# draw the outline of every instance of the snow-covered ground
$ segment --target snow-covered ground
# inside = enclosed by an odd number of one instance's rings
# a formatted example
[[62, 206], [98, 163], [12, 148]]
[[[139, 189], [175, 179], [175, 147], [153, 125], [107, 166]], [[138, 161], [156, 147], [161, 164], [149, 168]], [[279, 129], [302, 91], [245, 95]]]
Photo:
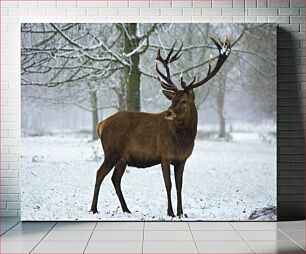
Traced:
[[[93, 193], [96, 172], [102, 162], [103, 156], [100, 141], [91, 142], [89, 136], [64, 133], [52, 136], [22, 137], [22, 220], [172, 220], [167, 214], [167, 200], [160, 165], [144, 169], [128, 168], [122, 180], [122, 189], [128, 206], [132, 214], [123, 214], [110, 178], [112, 172], [104, 179], [100, 191], [98, 207], [99, 213], [94, 215], [89, 212]], [[256, 133], [234, 133], [232, 142], [208, 140], [197, 140], [192, 155], [187, 161], [184, 174], [183, 192], [183, 208], [188, 217], [174, 220], [247, 220], [254, 210], [263, 208], [276, 206], [276, 142], [268, 142]], [[174, 179], [172, 175], [173, 186], [172, 191], [173, 207], [176, 213], [176, 195]], [[262, 216], [261, 220], [269, 219], [276, 220], [275, 216]]]

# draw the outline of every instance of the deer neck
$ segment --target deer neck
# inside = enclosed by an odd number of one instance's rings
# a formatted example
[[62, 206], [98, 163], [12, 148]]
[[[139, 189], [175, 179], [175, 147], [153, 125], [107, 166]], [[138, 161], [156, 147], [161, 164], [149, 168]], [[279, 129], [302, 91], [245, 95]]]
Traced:
[[175, 124], [176, 129], [176, 133], [180, 136], [186, 137], [187, 138], [191, 138], [194, 140], [196, 136], [197, 131], [197, 127], [198, 117], [196, 108], [195, 106], [191, 108], [190, 114], [188, 114], [188, 116], [183, 119], [178, 120]]

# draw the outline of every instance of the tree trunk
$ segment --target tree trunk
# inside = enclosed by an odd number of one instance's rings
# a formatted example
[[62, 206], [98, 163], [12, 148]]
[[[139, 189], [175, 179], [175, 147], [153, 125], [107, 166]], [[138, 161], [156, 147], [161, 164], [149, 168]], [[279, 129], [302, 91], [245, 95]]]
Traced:
[[[131, 56], [131, 67], [126, 67], [124, 68], [126, 87], [126, 107], [128, 111], [140, 111], [141, 108], [140, 103], [140, 78], [141, 74], [139, 70], [139, 66], [140, 56], [137, 52]], [[137, 34], [137, 23], [132, 23], [130, 24], [125, 24], [127, 30], [130, 36], [128, 37], [125, 33], [124, 39], [125, 43], [124, 44], [124, 53], [128, 53], [132, 51], [138, 47]]]
[[220, 81], [221, 84], [220, 85], [217, 97], [217, 108], [219, 120], [219, 138], [225, 138], [226, 136], [226, 124], [224, 112], [224, 108], [225, 90], [225, 83], [224, 81]]
[[95, 90], [91, 90], [91, 88], [90, 84], [88, 85], [90, 90], [89, 92], [90, 94], [90, 98], [92, 113], [92, 140], [94, 140], [98, 139], [98, 137], [96, 133], [96, 127], [98, 123], [98, 111], [97, 98], [97, 94]]

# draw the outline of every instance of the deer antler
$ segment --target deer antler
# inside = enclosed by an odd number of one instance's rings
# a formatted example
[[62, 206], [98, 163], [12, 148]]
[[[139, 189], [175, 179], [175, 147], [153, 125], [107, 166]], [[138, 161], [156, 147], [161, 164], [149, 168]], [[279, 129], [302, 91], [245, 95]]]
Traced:
[[[217, 47], [219, 51], [219, 56], [216, 65], [212, 71], [211, 68], [211, 64], [209, 61], [209, 66], [207, 74], [205, 78], [195, 83], [195, 77], [189, 85], [184, 85], [184, 88], [183, 86], [181, 87], [185, 90], [190, 90], [200, 86], [204, 84], [212, 78], [220, 69], [230, 54], [231, 50], [231, 44], [227, 37], [225, 41], [223, 44], [220, 40], [213, 37], [209, 36], [214, 43]], [[182, 82], [182, 77], [181, 79], [181, 84]]]
[[[180, 53], [183, 46], [183, 43], [180, 47], [176, 53], [172, 56], [176, 42], [175, 42], [169, 52], [166, 58], [162, 58], [160, 52], [160, 47], [158, 48], [156, 60], [160, 61], [164, 67], [166, 71], [166, 75], [161, 72], [158, 67], [158, 65], [156, 62], [156, 70], [160, 77], [158, 77], [162, 87], [167, 90], [174, 91], [174, 92], [179, 90], [171, 79], [171, 76], [168, 64], [173, 62], [179, 59], [181, 55]], [[161, 76], [162, 80], [160, 78]]]

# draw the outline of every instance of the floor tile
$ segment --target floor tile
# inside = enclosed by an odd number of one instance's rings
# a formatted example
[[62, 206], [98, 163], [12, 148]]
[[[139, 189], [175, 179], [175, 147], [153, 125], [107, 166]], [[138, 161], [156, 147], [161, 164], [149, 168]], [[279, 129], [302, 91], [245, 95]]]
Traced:
[[275, 230], [275, 227], [269, 222], [231, 222], [232, 226], [237, 230], [262, 230], [260, 231], [267, 230]]
[[14, 242], [29, 242], [40, 241], [47, 233], [47, 231], [43, 232], [39, 231], [9, 231], [2, 235], [1, 237], [1, 241]]
[[36, 241], [34, 242], [1, 242], [1, 249], [0, 253], [28, 253], [36, 246], [37, 242]]
[[88, 241], [92, 232], [93, 231], [50, 231], [43, 240], [44, 241], [48, 241], [61, 242], [65, 241], [69, 242]]
[[256, 241], [258, 242], [254, 242], [250, 241], [252, 242], [248, 242], [253, 249], [254, 249], [255, 253], [284, 253], [288, 254], [288, 253], [292, 254], [297, 253], [304, 253], [304, 250], [297, 245], [295, 244], [291, 241], [266, 241], [262, 242]]
[[3, 223], [16, 223], [20, 222], [20, 218], [16, 217], [2, 217], [1, 216], [0, 221], [1, 226]]
[[53, 222], [23, 222], [19, 223], [10, 230], [17, 231], [48, 231], [56, 224]]
[[131, 231], [133, 230], [142, 231], [144, 226], [144, 222], [98, 222], [96, 227], [95, 230], [113, 230], [117, 231], [126, 230]]
[[282, 230], [304, 230], [305, 232], [305, 221], [286, 221], [282, 222], [277, 222], [275, 223], [276, 227]]
[[103, 241], [142, 241], [143, 239], [143, 231], [94, 231], [90, 240], [91, 241], [98, 241], [96, 242]]
[[189, 222], [189, 223], [191, 230], [213, 230], [222, 231], [235, 230], [229, 222]]
[[305, 231], [303, 230], [291, 230], [289, 231], [282, 231], [283, 233], [291, 238], [291, 240], [295, 241], [295, 242], [303, 248], [305, 249]]
[[188, 230], [188, 231], [190, 230], [189, 226], [187, 222], [145, 222], [145, 230]]
[[143, 247], [143, 253], [192, 253], [198, 253], [197, 250], [195, 243], [192, 241], [176, 242], [178, 241], [172, 242], [146, 242], [145, 240]]
[[193, 241], [193, 239], [190, 231], [168, 231], [165, 230], [161, 231], [144, 231], [144, 240], [147, 241]]
[[281, 231], [286, 235], [288, 235], [291, 239], [296, 240], [305, 240], [305, 231], [301, 230], [289, 230], [291, 231], [287, 230], [289, 231], [285, 230], [287, 231]]
[[142, 242], [140, 241], [138, 242], [89, 242], [89, 243], [86, 249], [85, 253], [142, 253]]
[[1, 227], [1, 233], [2, 233], [10, 229], [19, 224], [19, 222], [3, 222], [5, 223], [1, 223], [0, 229]]
[[87, 242], [45, 242], [43, 241], [38, 244], [38, 246], [30, 253], [83, 253], [84, 249], [85, 249]]
[[244, 240], [249, 241], [273, 241], [290, 240], [284, 234], [277, 230], [269, 231], [261, 231], [257, 230], [259, 231], [239, 231], [239, 232], [244, 239]]
[[253, 253], [252, 249], [244, 242], [243, 241], [237, 242], [208, 242], [204, 241], [206, 242], [197, 242], [197, 246], [199, 250], [200, 253]]
[[96, 222], [59, 222], [53, 227], [52, 232], [53, 230], [58, 231], [64, 231], [83, 230], [88, 231], [93, 230], [96, 224]]
[[192, 231], [193, 236], [196, 242], [197, 241], [242, 241], [242, 239], [236, 231]]

